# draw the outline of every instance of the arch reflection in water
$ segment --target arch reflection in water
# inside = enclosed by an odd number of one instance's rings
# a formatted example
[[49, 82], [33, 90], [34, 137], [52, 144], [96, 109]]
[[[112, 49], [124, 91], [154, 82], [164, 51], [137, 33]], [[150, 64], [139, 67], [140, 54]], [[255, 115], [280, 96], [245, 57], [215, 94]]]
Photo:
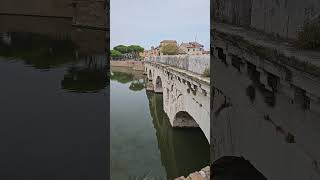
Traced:
[[185, 176], [206, 166], [209, 164], [209, 145], [204, 135], [201, 130], [196, 128], [189, 129], [172, 128], [168, 118], [163, 109], [163, 95], [145, 91], [145, 81], [142, 72], [133, 71], [125, 68], [116, 68], [112, 67], [111, 78], [111, 174], [111, 179], [139, 177], [141, 179], [146, 173], [148, 178], [173, 179], [181, 176]]
[[149, 105], [154, 127], [155, 127], [158, 144], [161, 154], [161, 159], [162, 163], [166, 170], [168, 176], [166, 177], [169, 179], [183, 175], [185, 176], [192, 172], [196, 171], [204, 167], [209, 164], [209, 160], [210, 154], [209, 149], [209, 145], [204, 135], [200, 129], [196, 128], [189, 129], [172, 128], [170, 124], [169, 120], [163, 110], [163, 98], [161, 94], [156, 94], [151, 92], [147, 92], [147, 96], [149, 101]]

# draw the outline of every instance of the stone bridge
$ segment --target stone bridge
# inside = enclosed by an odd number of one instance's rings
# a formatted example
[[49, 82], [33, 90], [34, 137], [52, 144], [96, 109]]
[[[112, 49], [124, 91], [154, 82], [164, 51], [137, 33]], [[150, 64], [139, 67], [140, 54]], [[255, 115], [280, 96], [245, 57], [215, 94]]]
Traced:
[[209, 143], [210, 141], [210, 79], [207, 77], [203, 77], [200, 75], [187, 70], [186, 70], [161, 63], [158, 63], [151, 61], [145, 63], [145, 71], [148, 79], [147, 90], [157, 93], [163, 93], [163, 107], [170, 120], [171, 127], [200, 127]]
[[[303, 16], [296, 17], [289, 13], [303, 14], [309, 7], [313, 7], [315, 13], [319, 11], [320, 7], [319, 1], [310, 0], [308, 4], [298, 0], [288, 1], [269, 1], [265, 0], [259, 1], [244, 1], [245, 3], [234, 0], [227, 0], [218, 2], [230, 2], [223, 5], [217, 3], [214, 8], [216, 21], [212, 22], [211, 33], [212, 73], [211, 130], [211, 140], [213, 171], [220, 166], [219, 162], [229, 162], [230, 158], [241, 158], [247, 161], [265, 177], [252, 179], [291, 180], [315, 180], [320, 179], [320, 146], [319, 142], [320, 134], [320, 52], [312, 50], [306, 51], [290, 45], [287, 40], [274, 37], [266, 33], [274, 33], [283, 38], [295, 38], [300, 26], [305, 21]], [[240, 7], [238, 12], [228, 10], [236, 6]], [[262, 16], [260, 13], [272, 12], [273, 15]], [[299, 1], [298, 11], [291, 11]], [[287, 26], [282, 29], [277, 29], [280, 23]], [[218, 172], [214, 172], [215, 176], [223, 176]], [[261, 31], [253, 30], [247, 27], [258, 29]], [[265, 26], [257, 26], [262, 22]], [[256, 3], [265, 3], [260, 6]], [[253, 9], [248, 12], [244, 9]], [[285, 13], [280, 16], [278, 12]], [[283, 7], [282, 3], [288, 3]], [[285, 20], [289, 23], [281, 23]], [[236, 16], [236, 20], [231, 18]], [[224, 20], [219, 22], [219, 18]], [[258, 8], [266, 8], [262, 10]]]

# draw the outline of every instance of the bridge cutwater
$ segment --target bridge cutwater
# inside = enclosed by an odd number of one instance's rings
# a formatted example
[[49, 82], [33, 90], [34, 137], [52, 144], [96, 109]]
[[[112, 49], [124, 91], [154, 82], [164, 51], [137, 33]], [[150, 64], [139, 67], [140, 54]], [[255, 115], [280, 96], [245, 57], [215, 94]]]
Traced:
[[148, 81], [147, 86], [147, 90], [157, 93], [163, 93], [163, 105], [164, 111], [168, 116], [172, 127], [200, 127], [209, 143], [210, 141], [210, 81], [209, 77], [204, 77], [200, 74], [204, 72], [205, 68], [209, 68], [210, 56], [170, 56], [150, 57], [145, 63], [145, 72], [147, 75]]
[[267, 179], [278, 180], [288, 179], [293, 180], [320, 180], [320, 145], [319, 141], [320, 135], [320, 51], [312, 49], [305, 50], [289, 43], [293, 41], [299, 43], [298, 32], [305, 33], [301, 30], [305, 23], [319, 23], [320, 2], [316, 0], [304, 1], [295, 0], [291, 1], [247, 1], [225, 0], [212, 3], [214, 21], [211, 28], [212, 77], [211, 91], [212, 95], [211, 110], [211, 141], [213, 168], [225, 159], [236, 158], [241, 158], [247, 161]]

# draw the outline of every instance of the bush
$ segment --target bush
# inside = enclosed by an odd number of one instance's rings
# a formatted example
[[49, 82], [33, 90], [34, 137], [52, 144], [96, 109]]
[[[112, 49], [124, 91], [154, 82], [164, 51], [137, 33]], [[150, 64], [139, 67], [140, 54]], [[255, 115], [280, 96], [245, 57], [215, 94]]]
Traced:
[[202, 76], [205, 77], [210, 77], [210, 69], [208, 68], [206, 68], [203, 73]]

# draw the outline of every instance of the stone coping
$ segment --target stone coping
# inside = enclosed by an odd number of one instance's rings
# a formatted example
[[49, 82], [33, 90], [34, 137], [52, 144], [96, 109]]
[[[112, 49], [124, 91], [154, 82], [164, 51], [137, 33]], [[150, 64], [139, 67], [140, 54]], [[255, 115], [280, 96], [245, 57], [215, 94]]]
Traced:
[[265, 53], [268, 55], [269, 52], [275, 52], [287, 58], [287, 62], [281, 62], [296, 69], [304, 71], [318, 77], [320, 76], [320, 51], [316, 51], [299, 49], [295, 47], [287, 41], [286, 41], [272, 37], [261, 32], [255, 31], [256, 30], [220, 23], [212, 23], [213, 36], [217, 35], [226, 39], [228, 35], [229, 36], [235, 39], [235, 43], [239, 43], [240, 40], [246, 43], [254, 46], [253, 48], [259, 49], [260, 52], [266, 49]]
[[185, 76], [191, 77], [189, 78], [193, 80], [194, 80], [194, 81], [203, 83], [209, 86], [210, 84], [210, 77], [204, 77], [200, 75], [187, 70], [182, 69], [168, 65], [156, 62], [146, 61], [146, 63], [156, 64], [169, 69], [174, 71]]

